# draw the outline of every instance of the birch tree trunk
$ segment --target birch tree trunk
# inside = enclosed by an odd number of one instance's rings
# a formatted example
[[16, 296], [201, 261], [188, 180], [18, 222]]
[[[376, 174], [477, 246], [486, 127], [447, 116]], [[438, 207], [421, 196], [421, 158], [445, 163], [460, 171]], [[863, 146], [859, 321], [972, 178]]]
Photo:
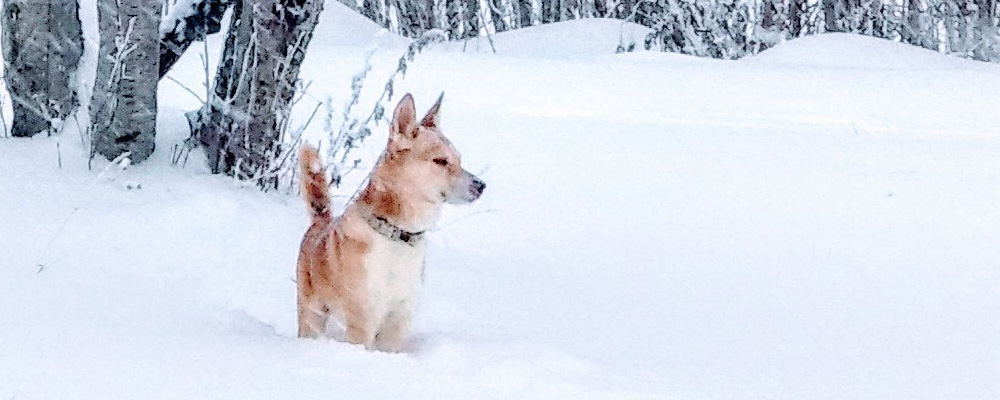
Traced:
[[136, 163], [143, 161], [154, 151], [155, 139], [159, 54], [159, 27], [161, 12], [161, 0], [98, 0], [98, 15], [100, 38], [98, 65], [91, 105], [91, 128], [92, 142], [91, 157], [98, 153], [110, 160], [130, 151], [130, 159]]
[[298, 81], [299, 70], [323, 6], [323, 0], [235, 0], [232, 17], [221, 61], [217, 71], [213, 96], [208, 105], [199, 112], [188, 114], [193, 134], [205, 147], [210, 169], [215, 173], [224, 173], [244, 179], [257, 179], [262, 188], [277, 185], [275, 174], [276, 159], [281, 153], [281, 135], [287, 120]]
[[4, 77], [11, 96], [14, 115], [11, 134], [17, 137], [28, 137], [44, 131], [50, 132], [59, 129], [62, 122], [78, 104], [73, 77], [83, 50], [82, 35], [76, 0], [5, 0], [1, 22], [4, 59]]

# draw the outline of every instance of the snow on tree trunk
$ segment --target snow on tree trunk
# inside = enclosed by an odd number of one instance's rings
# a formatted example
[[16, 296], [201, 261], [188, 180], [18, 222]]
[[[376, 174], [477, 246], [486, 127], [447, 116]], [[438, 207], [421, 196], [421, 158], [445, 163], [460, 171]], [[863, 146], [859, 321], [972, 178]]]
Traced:
[[323, 0], [237, 0], [233, 6], [233, 14], [222, 57], [216, 75], [213, 97], [205, 109], [188, 114], [193, 134], [205, 147], [210, 169], [215, 173], [224, 173], [244, 179], [256, 179], [261, 186], [273, 186], [278, 183], [275, 177], [276, 159], [281, 153], [281, 134], [286, 123], [298, 80], [299, 70], [323, 6]]
[[217, 33], [221, 30], [221, 23], [224, 13], [230, 4], [231, 0], [169, 0], [164, 3], [165, 13], [160, 24], [160, 48], [159, 77], [162, 78], [171, 68], [192, 43], [205, 40], [207, 35]]
[[0, 23], [5, 64], [4, 75], [12, 100], [14, 115], [11, 134], [18, 137], [32, 136], [43, 131], [58, 130], [61, 123], [78, 104], [73, 78], [83, 50], [82, 33], [76, 0], [51, 0], [42, 2], [27, 0], [5, 0]]
[[91, 156], [99, 154], [111, 160], [129, 151], [132, 162], [142, 162], [153, 152], [156, 125], [159, 52], [159, 29], [162, 3], [158, 0], [98, 0], [98, 17], [100, 36], [98, 65], [91, 105], [91, 127], [92, 143]]

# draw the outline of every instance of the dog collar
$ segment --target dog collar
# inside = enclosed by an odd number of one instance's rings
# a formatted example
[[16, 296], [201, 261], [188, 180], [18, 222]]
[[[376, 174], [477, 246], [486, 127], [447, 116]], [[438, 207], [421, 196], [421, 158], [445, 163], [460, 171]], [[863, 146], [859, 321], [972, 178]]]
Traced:
[[407, 231], [393, 225], [385, 218], [377, 216], [372, 213], [366, 213], [366, 221], [371, 228], [380, 234], [394, 241], [402, 242], [411, 246], [415, 246], [418, 241], [422, 240], [426, 231], [414, 232]]

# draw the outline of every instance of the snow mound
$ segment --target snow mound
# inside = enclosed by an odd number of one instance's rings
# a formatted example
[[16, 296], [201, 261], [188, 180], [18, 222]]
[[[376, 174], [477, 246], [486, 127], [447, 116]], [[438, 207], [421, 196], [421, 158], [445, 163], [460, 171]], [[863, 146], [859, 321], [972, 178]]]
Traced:
[[336, 0], [327, 0], [314, 35], [314, 43], [310, 46], [351, 46], [370, 47], [376, 45], [380, 46], [403, 45], [409, 43], [409, 39], [390, 33], [376, 23]]
[[[614, 19], [594, 18], [560, 22], [525, 28], [494, 34], [492, 38], [498, 54], [505, 55], [540, 57], [545, 58], [584, 57], [599, 55], [614, 54], [619, 44], [641, 46], [644, 38], [650, 29], [634, 23]], [[490, 44], [485, 36], [477, 39], [471, 39], [469, 43], [458, 42], [468, 51], [491, 52]]]
[[833, 33], [809, 36], [782, 43], [757, 55], [743, 59], [747, 62], [833, 68], [894, 69], [947, 69], [960, 68], [979, 63], [973, 61], [961, 59], [911, 45], [873, 37], [842, 33]]

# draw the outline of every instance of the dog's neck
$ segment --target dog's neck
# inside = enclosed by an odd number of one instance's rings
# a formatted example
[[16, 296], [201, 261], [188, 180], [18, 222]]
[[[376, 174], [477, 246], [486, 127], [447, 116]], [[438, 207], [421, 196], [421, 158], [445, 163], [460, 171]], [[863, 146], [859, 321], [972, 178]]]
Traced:
[[413, 232], [402, 229], [394, 225], [383, 217], [378, 216], [371, 212], [365, 212], [364, 216], [367, 223], [373, 230], [390, 240], [400, 242], [411, 246], [415, 246], [424, 239], [426, 231]]
[[358, 198], [364, 214], [369, 214], [384, 221], [393, 227], [401, 231], [414, 233], [423, 232], [431, 228], [436, 221], [440, 205], [427, 202], [420, 199], [413, 199], [413, 194], [404, 193], [399, 190], [377, 176], [372, 176], [371, 180]]

